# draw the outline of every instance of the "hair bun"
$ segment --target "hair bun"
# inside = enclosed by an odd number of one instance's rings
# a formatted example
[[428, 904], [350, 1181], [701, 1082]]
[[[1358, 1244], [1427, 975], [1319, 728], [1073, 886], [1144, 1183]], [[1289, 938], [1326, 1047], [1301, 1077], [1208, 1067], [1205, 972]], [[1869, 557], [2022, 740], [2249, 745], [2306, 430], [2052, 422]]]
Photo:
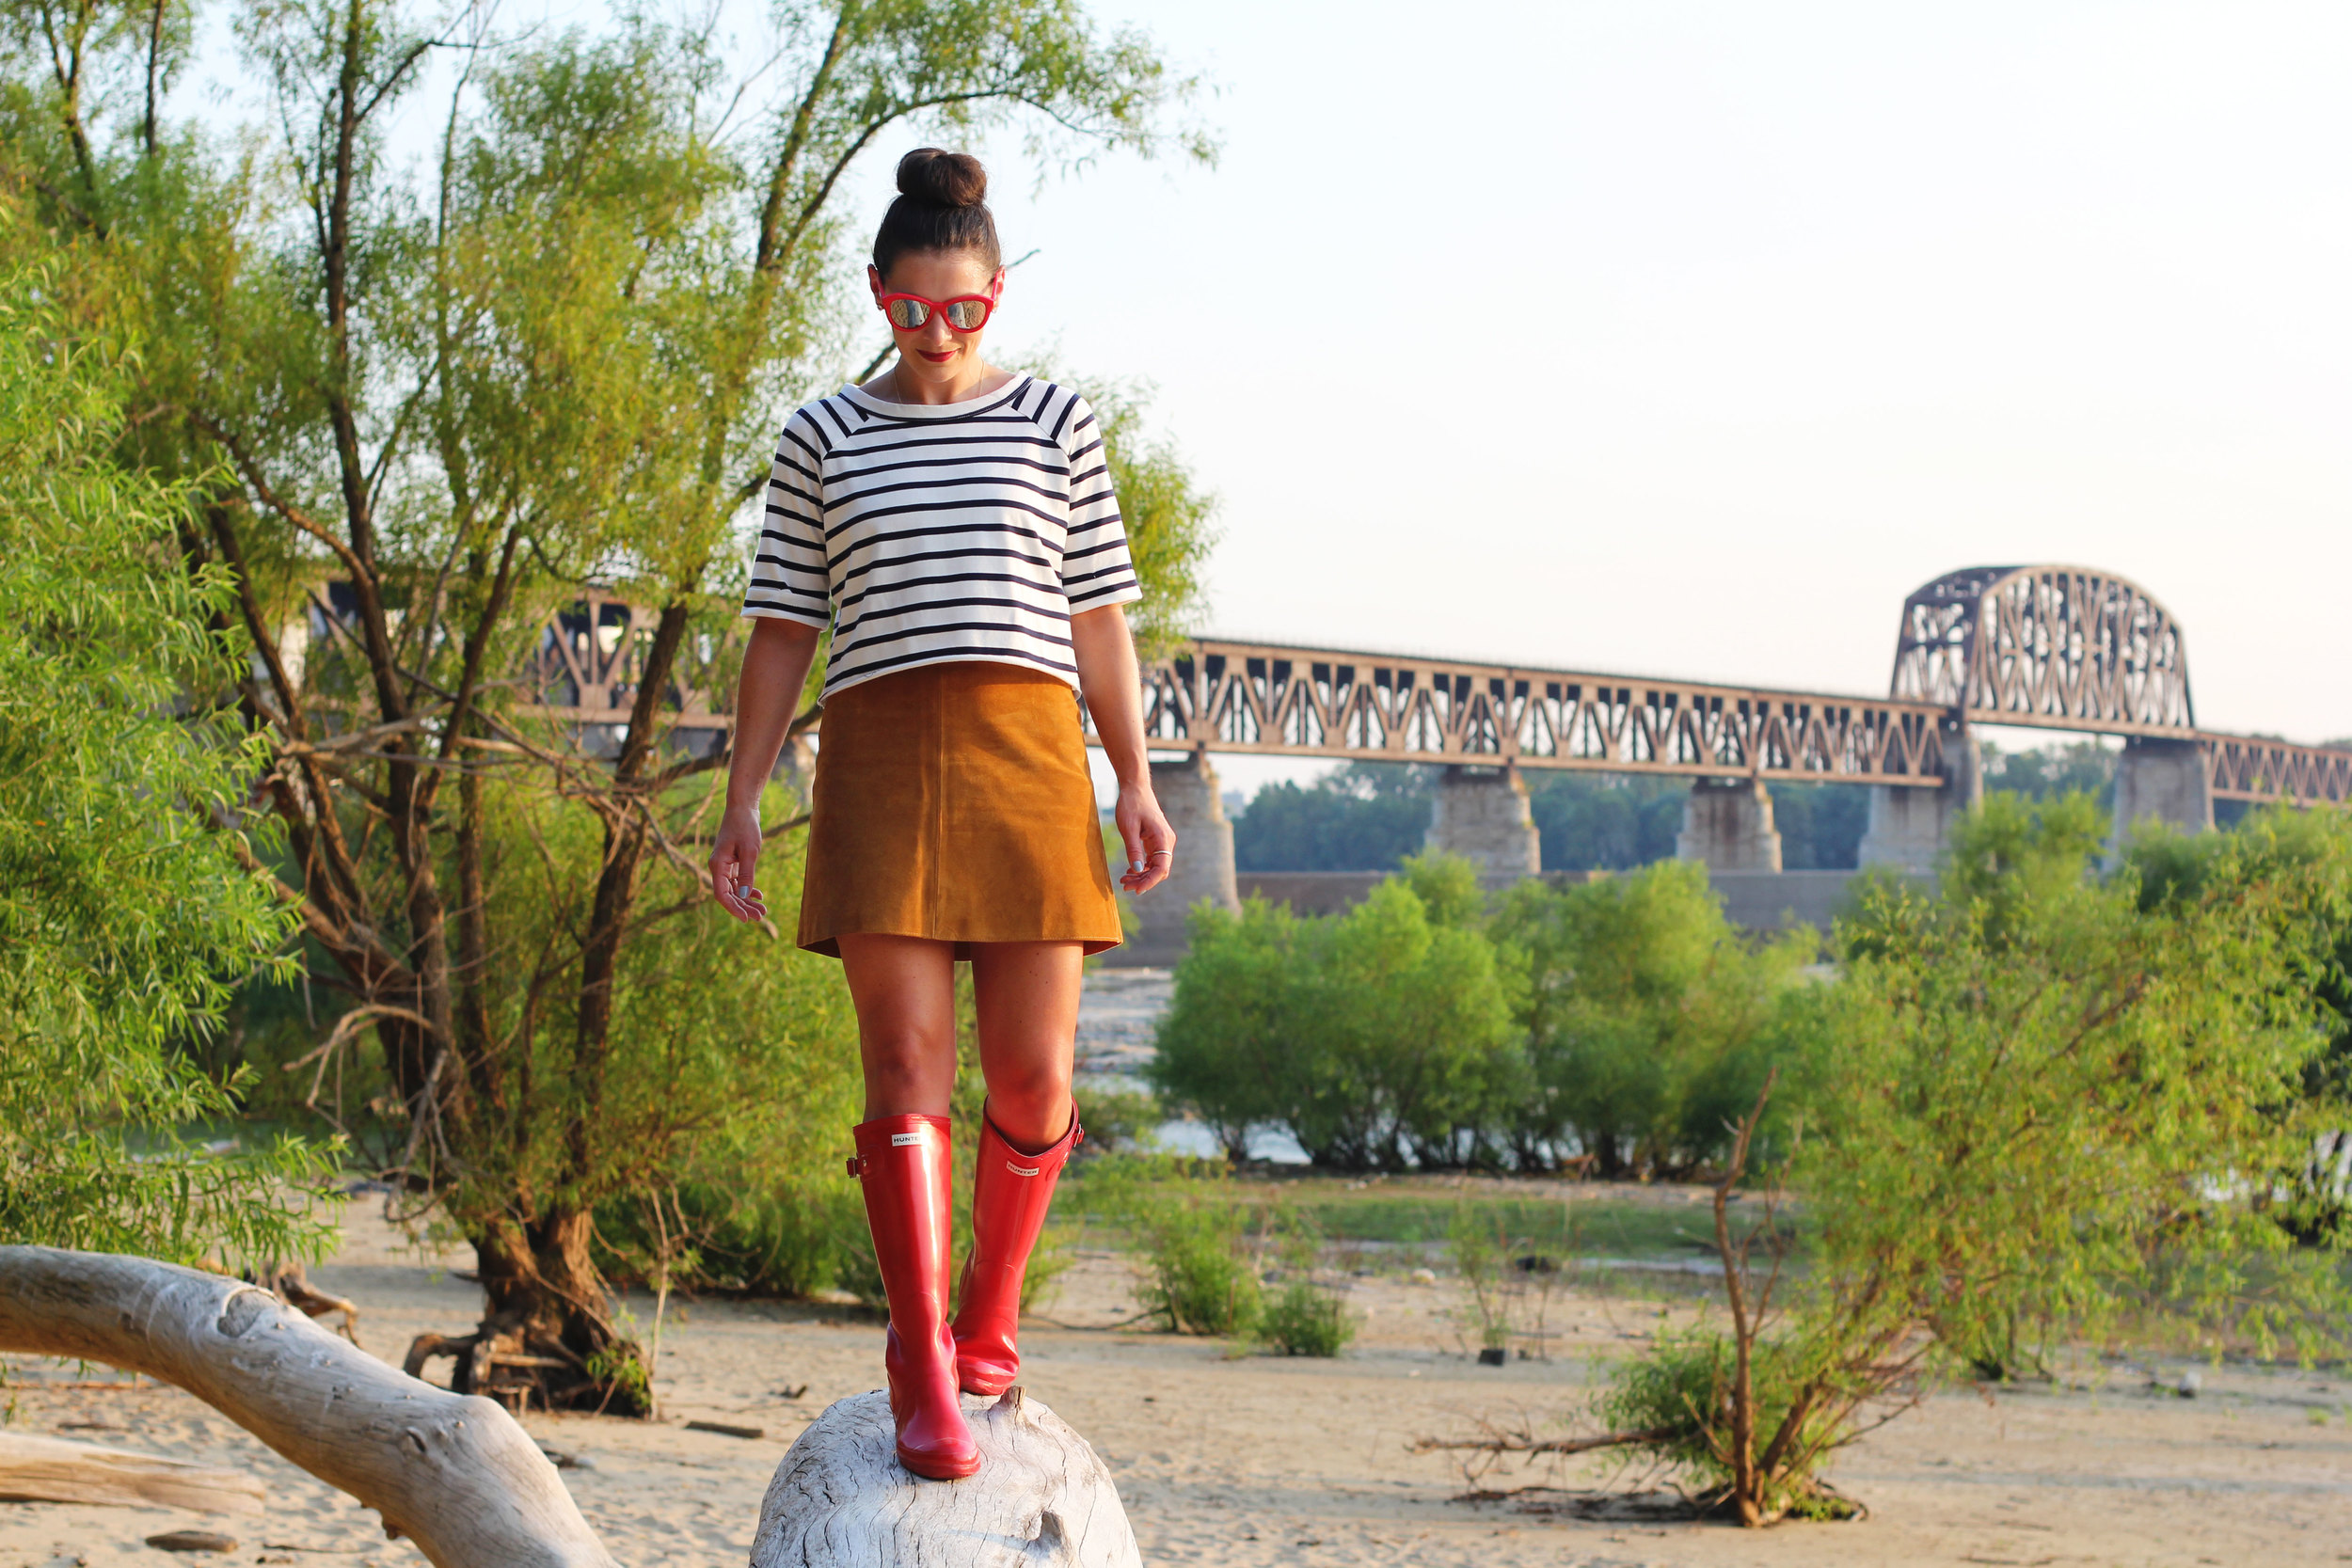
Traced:
[[956, 208], [980, 206], [985, 200], [988, 176], [978, 159], [969, 154], [925, 147], [907, 153], [897, 166], [897, 187], [903, 197], [933, 206]]

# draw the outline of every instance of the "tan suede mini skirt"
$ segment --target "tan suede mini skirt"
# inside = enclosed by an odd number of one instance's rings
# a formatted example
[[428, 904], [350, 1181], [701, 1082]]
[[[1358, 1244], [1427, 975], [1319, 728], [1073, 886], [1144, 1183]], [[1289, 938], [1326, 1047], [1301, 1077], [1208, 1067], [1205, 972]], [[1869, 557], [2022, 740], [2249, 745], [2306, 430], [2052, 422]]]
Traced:
[[804, 949], [838, 958], [838, 936], [866, 933], [907, 935], [963, 944], [993, 942], [1076, 941], [1089, 955], [1117, 945], [1122, 938], [1074, 694], [1067, 684], [1041, 671], [997, 661], [959, 661], [925, 666], [866, 680], [827, 699], [819, 731], [798, 941]]

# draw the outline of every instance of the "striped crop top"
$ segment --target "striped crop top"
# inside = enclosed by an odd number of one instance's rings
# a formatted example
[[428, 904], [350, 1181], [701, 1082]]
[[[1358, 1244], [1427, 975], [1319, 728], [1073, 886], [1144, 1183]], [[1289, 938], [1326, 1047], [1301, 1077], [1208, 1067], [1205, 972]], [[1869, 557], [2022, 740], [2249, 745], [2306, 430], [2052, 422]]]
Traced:
[[1044, 669], [1077, 688], [1070, 616], [1141, 597], [1095, 416], [1085, 401], [1068, 388], [1025, 375], [987, 395], [946, 405], [904, 404], [881, 401], [853, 387], [796, 410], [781, 435], [743, 614], [834, 626], [823, 692], [828, 695], [881, 674], [926, 664], [969, 660], [1014, 662]]

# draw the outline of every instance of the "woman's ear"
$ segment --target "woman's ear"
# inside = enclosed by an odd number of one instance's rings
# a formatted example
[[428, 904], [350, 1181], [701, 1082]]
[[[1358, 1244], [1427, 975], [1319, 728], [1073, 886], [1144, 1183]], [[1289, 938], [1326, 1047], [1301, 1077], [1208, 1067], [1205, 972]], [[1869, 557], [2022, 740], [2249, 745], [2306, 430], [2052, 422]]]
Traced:
[[870, 291], [878, 306], [884, 292], [883, 281], [878, 268], [869, 262], [866, 268]]
[[990, 297], [993, 300], [1001, 299], [1008, 276], [1008, 269], [999, 266], [992, 278], [990, 286]]

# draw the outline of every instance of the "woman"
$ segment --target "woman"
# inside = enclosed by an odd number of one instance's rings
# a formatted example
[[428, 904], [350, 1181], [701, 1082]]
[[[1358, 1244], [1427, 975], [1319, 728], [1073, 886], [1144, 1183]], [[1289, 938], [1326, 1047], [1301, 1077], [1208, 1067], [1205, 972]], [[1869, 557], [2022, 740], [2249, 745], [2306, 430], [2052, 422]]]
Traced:
[[[934, 1480], [971, 1475], [979, 1460], [956, 1391], [995, 1396], [1016, 1376], [1020, 1283], [1059, 1172], [1081, 1135], [1070, 1092], [1082, 958], [1121, 939], [1079, 721], [1080, 691], [1120, 782], [1115, 817], [1129, 861], [1121, 884], [1140, 894], [1167, 876], [1176, 842], [1151, 789], [1137, 669], [1121, 606], [1141, 596], [1091, 410], [1071, 390], [987, 365], [980, 341], [1006, 282], [979, 163], [929, 148], [904, 158], [867, 275], [898, 352], [889, 372], [797, 411], [783, 430], [745, 612], [756, 618], [740, 676], [726, 812], [710, 863], [715, 896], [738, 919], [766, 918], [754, 877], [763, 840], [756, 808], [824, 630], [832, 626], [799, 931], [802, 947], [840, 958], [857, 1012], [866, 1093], [854, 1158], [890, 1309], [885, 1362], [901, 1463]], [[950, 1098], [956, 1073], [953, 963], [972, 962], [987, 1097], [974, 1196], [974, 1239], [952, 1326], [948, 1323]]]

